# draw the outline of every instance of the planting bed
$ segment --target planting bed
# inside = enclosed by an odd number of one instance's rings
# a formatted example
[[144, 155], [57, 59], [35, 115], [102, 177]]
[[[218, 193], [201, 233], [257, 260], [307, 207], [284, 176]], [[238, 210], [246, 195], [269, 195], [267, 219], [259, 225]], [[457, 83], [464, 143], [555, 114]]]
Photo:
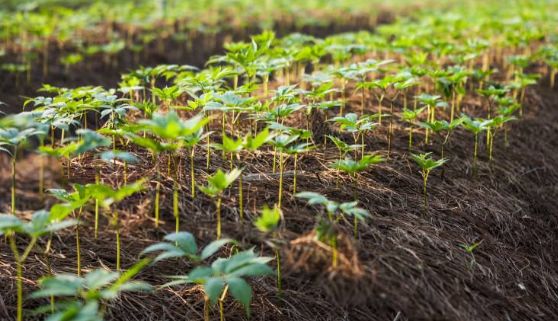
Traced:
[[[100, 313], [86, 320], [433, 320], [558, 320], [558, 87], [553, 84], [555, 57], [542, 48], [556, 48], [556, 24], [545, 6], [529, 0], [531, 6], [484, 4], [473, 15], [470, 7], [456, 5], [448, 15], [438, 11], [416, 13], [411, 21], [392, 21], [388, 14], [378, 32], [335, 34], [363, 27], [359, 21], [343, 26], [334, 25], [304, 31], [317, 37], [261, 34], [237, 48], [221, 45], [228, 40], [248, 40], [249, 31], [217, 34], [211, 44], [196, 38], [191, 48], [179, 48], [170, 41], [146, 50], [140, 64], [189, 63], [203, 70], [167, 65], [152, 69], [139, 68], [129, 52], [115, 58], [113, 69], [101, 61], [87, 61], [69, 71], [54, 63], [45, 83], [71, 88], [83, 85], [101, 85], [121, 91], [87, 88], [42, 92], [54, 101], [35, 96], [43, 75], [34, 73], [30, 83], [17, 88], [32, 97], [25, 110], [36, 109], [30, 122], [24, 113], [0, 119], [0, 144], [8, 153], [0, 158], [0, 213], [11, 213], [25, 222], [42, 207], [68, 218], [79, 218], [80, 224], [40, 236], [22, 266], [24, 320], [43, 319], [60, 293], [32, 298], [30, 294], [45, 284], [44, 277], [64, 273], [85, 275], [94, 270], [126, 271], [142, 258], [157, 256], [143, 251], [177, 230], [193, 233], [200, 247], [220, 238], [236, 239], [215, 252], [215, 257], [228, 258], [251, 248], [273, 272], [244, 274], [254, 293], [247, 305], [231, 283], [219, 293], [219, 304], [210, 303], [208, 283], [168, 286], [169, 276], [186, 275], [195, 267], [215, 261], [213, 257], [198, 261], [196, 255], [151, 262], [129, 276], [155, 286], [150, 291], [128, 292], [98, 301]], [[17, 267], [11, 245], [16, 243], [21, 256], [30, 238], [23, 229], [8, 230], [8, 214], [0, 219], [0, 320], [16, 320], [18, 314]], [[94, 190], [77, 195], [91, 197], [82, 203], [61, 194], [60, 188], [73, 192], [72, 183], [100, 188], [98, 182], [116, 189], [141, 180], [142, 189], [118, 199], [118, 192], [105, 193], [96, 232]], [[16, 175], [12, 176], [12, 148], [6, 134], [9, 128], [39, 130], [52, 110], [61, 119], [72, 119], [67, 128], [51, 121], [17, 148]], [[2, 79], [0, 99], [16, 107], [20, 98], [6, 92], [16, 91], [13, 75]], [[243, 170], [223, 188], [210, 185], [220, 171], [234, 173], [233, 167]], [[263, 227], [258, 220], [266, 204], [281, 218]], [[327, 206], [299, 192], [315, 192], [328, 197]], [[500, 38], [501, 21], [509, 21], [517, 29]], [[267, 73], [259, 64], [253, 74], [250, 57], [263, 65], [280, 66]], [[350, 48], [346, 57], [335, 59], [336, 47]], [[343, 153], [334, 139], [357, 146]], [[420, 156], [434, 163], [421, 170]], [[33, 314], [34, 308], [47, 305], [43, 314]], [[258, 133], [269, 136], [257, 147]], [[273, 58], [293, 59], [285, 66]], [[68, 213], [54, 204], [67, 204]], [[310, 53], [307, 58], [295, 55], [301, 52]], [[513, 21], [522, 12], [524, 21]], [[75, 302], [89, 302], [85, 295]], [[466, 81], [456, 80], [462, 71]], [[187, 144], [198, 137], [194, 148]], [[180, 244], [170, 240], [166, 247]], [[10, 192], [15, 176], [15, 193]], [[298, 31], [294, 25], [284, 31]], [[58, 190], [42, 193], [41, 188]], [[56, 51], [49, 54], [57, 62]]]

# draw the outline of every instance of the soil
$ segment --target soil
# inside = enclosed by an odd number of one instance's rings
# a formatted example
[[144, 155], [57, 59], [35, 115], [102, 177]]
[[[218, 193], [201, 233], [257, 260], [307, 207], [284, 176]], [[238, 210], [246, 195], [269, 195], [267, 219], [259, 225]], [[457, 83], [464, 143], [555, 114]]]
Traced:
[[[489, 163], [482, 143], [477, 176], [472, 171], [472, 134], [456, 131], [445, 150], [449, 159], [442, 178], [441, 171], [433, 171], [428, 183], [429, 208], [423, 206], [422, 180], [417, 168], [408, 157], [406, 130], [396, 123], [389, 160], [360, 174], [357, 179], [350, 179], [328, 168], [327, 164], [336, 159], [337, 151], [331, 144], [299, 158], [297, 191], [317, 191], [337, 201], [357, 200], [373, 214], [359, 228], [358, 238], [354, 241], [350, 222], [339, 226], [340, 263], [336, 269], [330, 266], [331, 249], [316, 241], [312, 231], [318, 210], [292, 197], [293, 159], [287, 159], [283, 202], [284, 224], [280, 237], [285, 241], [281, 254], [283, 261], [283, 292], [278, 294], [273, 276], [251, 280], [254, 290], [251, 320], [445, 320], [450, 321], [475, 320], [558, 320], [558, 110], [558, 89], [549, 90], [547, 80], [526, 91], [526, 115], [510, 127], [508, 148], [504, 143], [503, 132], [496, 135], [494, 160]], [[223, 200], [223, 235], [240, 240], [244, 247], [256, 246], [258, 252], [273, 257], [273, 252], [250, 223], [262, 206], [276, 202], [279, 175], [271, 170], [271, 150], [244, 157], [245, 222], [239, 222], [237, 188], [232, 188]], [[201, 320], [203, 316], [203, 293], [197, 286], [163, 289], [153, 294], [126, 294], [108, 307], [107, 320]], [[170, 193], [172, 181], [166, 176], [161, 200], [163, 225], [154, 229], [151, 191], [132, 197], [118, 207], [122, 220], [123, 266], [128, 267], [136, 261], [141, 250], [174, 230]], [[37, 279], [49, 273], [75, 272], [75, 234], [71, 229], [53, 237], [51, 251], [45, 255], [46, 240], [42, 240], [25, 265], [25, 294], [36, 288]], [[203, 245], [214, 239], [214, 203], [200, 193], [193, 199], [189, 197], [187, 168], [180, 166], [182, 230], [191, 231]], [[101, 267], [115, 268], [115, 234], [105, 217], [98, 240], [93, 237], [91, 214], [86, 214], [80, 227], [83, 271]], [[52, 204], [52, 198], [42, 203], [37, 194], [39, 158], [31, 155], [18, 162], [18, 209], [22, 216], [31, 215], [33, 210]], [[5, 241], [0, 240], [0, 321], [15, 316], [15, 265]], [[73, 78], [53, 69], [54, 85], [88, 84], [115, 85], [118, 73], [105, 75], [106, 67], [89, 74], [72, 71]], [[150, 267], [140, 274], [140, 278], [153, 284], [162, 284], [169, 280], [165, 276], [187, 273], [193, 265], [180, 261], [167, 261]], [[205, 169], [205, 151], [201, 147], [196, 154], [196, 174], [198, 182], [218, 168], [229, 168], [219, 154], [212, 154], [211, 169]], [[94, 170], [91, 160], [85, 158], [71, 163], [73, 182], [92, 183]], [[0, 161], [0, 211], [7, 212], [9, 204], [9, 162], [3, 157]], [[386, 131], [377, 131], [367, 137], [368, 150], [376, 150], [388, 158]], [[54, 188], [64, 186], [63, 170], [50, 161], [47, 165], [47, 186]], [[247, 320], [243, 308], [228, 298], [225, 303], [226, 320]], [[145, 162], [130, 168], [130, 182], [142, 176], [154, 176], [153, 164]], [[102, 176], [105, 183], [121, 181], [121, 165], [103, 165]], [[432, 152], [439, 158], [440, 143], [423, 146], [424, 137], [417, 131], [414, 148]], [[335, 130], [323, 124], [323, 117], [315, 116], [311, 125], [327, 135]], [[25, 309], [32, 309], [47, 302], [25, 300]], [[472, 253], [467, 253], [462, 246], [482, 242]], [[478, 102], [472, 99], [464, 104], [472, 110]], [[211, 309], [212, 319], [218, 319], [218, 309]], [[130, 68], [119, 61], [118, 71]], [[352, 108], [360, 110], [356, 96]], [[2, 92], [11, 87], [4, 82]], [[142, 159], [150, 158], [138, 151]], [[228, 248], [221, 255], [231, 254]]]

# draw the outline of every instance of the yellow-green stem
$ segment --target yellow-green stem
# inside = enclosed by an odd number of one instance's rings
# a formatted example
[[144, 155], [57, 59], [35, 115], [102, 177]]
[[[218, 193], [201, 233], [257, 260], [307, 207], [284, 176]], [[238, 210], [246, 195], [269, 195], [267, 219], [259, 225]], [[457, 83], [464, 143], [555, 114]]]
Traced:
[[191, 185], [191, 197], [194, 198], [195, 198], [195, 180], [194, 161], [194, 149], [193, 146], [190, 155], [190, 167]]
[[218, 196], [216, 203], [217, 215], [217, 228], [216, 226], [217, 234], [217, 239], [220, 239], [221, 237], [221, 196]]
[[17, 148], [14, 149], [14, 153], [12, 156], [12, 162], [11, 185], [11, 213], [15, 215], [16, 211], [16, 166]]
[[278, 203], [279, 209], [281, 206], [282, 197], [283, 181], [283, 154], [280, 150], [279, 155], [279, 184], [278, 199]]
[[224, 301], [226, 297], [228, 290], [228, 285], [226, 285], [222, 294], [220, 298], [219, 299], [219, 305], [220, 317], [220, 321], [225, 321], [224, 305]]
[[178, 233], [180, 230], [180, 224], [179, 211], [178, 200], [179, 202], [178, 184], [175, 179], [173, 186], [173, 214], [175, 218], [175, 231]]

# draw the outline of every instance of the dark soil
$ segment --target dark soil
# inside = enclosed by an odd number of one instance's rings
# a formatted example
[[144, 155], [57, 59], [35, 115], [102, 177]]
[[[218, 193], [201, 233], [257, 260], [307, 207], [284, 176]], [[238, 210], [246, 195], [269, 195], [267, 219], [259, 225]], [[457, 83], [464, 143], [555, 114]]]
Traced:
[[[494, 162], [488, 162], [482, 143], [478, 175], [472, 175], [472, 135], [460, 130], [454, 134], [446, 150], [449, 160], [442, 178], [440, 171], [434, 171], [429, 181], [429, 210], [423, 207], [422, 181], [417, 168], [408, 158], [406, 130], [397, 124], [389, 160], [363, 173], [355, 180], [340, 176], [326, 165], [338, 155], [332, 144], [299, 158], [298, 191], [318, 191], [337, 201], [357, 200], [373, 214], [359, 229], [359, 238], [353, 241], [351, 223], [340, 224], [340, 266], [334, 270], [330, 264], [330, 249], [316, 241], [312, 234], [317, 211], [291, 196], [293, 159], [288, 160], [283, 202], [284, 224], [281, 238], [285, 240], [283, 251], [283, 293], [278, 295], [273, 277], [252, 280], [255, 292], [251, 320], [446, 320], [450, 321], [521, 320], [558, 321], [558, 130], [558, 90], [550, 90], [546, 82], [526, 91], [526, 116], [512, 124], [509, 147], [504, 147], [503, 132], [496, 136]], [[263, 254], [272, 256], [273, 252], [250, 223], [260, 207], [277, 201], [278, 174], [271, 172], [271, 151], [245, 156], [244, 186], [246, 213], [244, 222], [239, 222], [236, 186], [224, 198], [224, 235], [237, 239], [247, 248], [254, 245]], [[202, 320], [203, 294], [197, 287], [158, 290], [155, 294], [126, 295], [109, 306], [107, 320]], [[155, 229], [152, 216], [152, 191], [134, 196], [119, 207], [122, 219], [123, 266], [128, 267], [136, 261], [141, 250], [174, 230], [170, 194], [171, 180], [166, 178], [161, 205], [164, 223], [160, 229]], [[33, 74], [32, 82], [20, 90], [30, 96], [42, 81], [60, 86], [95, 85], [115, 86], [119, 73], [135, 67], [130, 52], [120, 57], [116, 68], [108, 67], [101, 62], [65, 73], [54, 54], [49, 78], [41, 79], [41, 74]], [[37, 279], [49, 273], [75, 272], [75, 242], [73, 230], [53, 237], [51, 253], [44, 254], [47, 239], [41, 241], [25, 265], [25, 293], [30, 293], [37, 285]], [[203, 245], [214, 239], [214, 204], [200, 193], [194, 200], [189, 197], [187, 169], [181, 163], [180, 176], [182, 192], [180, 209], [182, 230], [192, 231]], [[115, 235], [106, 218], [102, 220], [99, 240], [93, 238], [92, 215], [86, 214], [81, 228], [82, 264], [84, 271], [101, 267], [115, 268]], [[18, 209], [21, 216], [31, 215], [32, 211], [52, 204], [52, 199], [41, 202], [37, 194], [39, 158], [31, 155], [18, 162]], [[141, 64], [180, 63], [201, 65], [209, 55], [220, 52], [220, 45], [227, 35], [219, 35], [211, 46], [200, 45], [203, 39], [196, 40], [193, 51], [156, 50], [149, 50]], [[5, 241], [0, 239], [0, 320], [11, 320], [15, 314], [15, 265]], [[173, 261], [157, 264], [141, 273], [140, 278], [156, 285], [165, 283], [167, 275], [186, 274], [192, 266], [186, 263]], [[217, 168], [229, 168], [218, 154], [213, 154], [211, 168], [205, 169], [205, 151], [200, 147], [196, 156], [196, 174], [199, 183]], [[2, 156], [0, 160], [0, 213], [9, 209], [9, 160]], [[72, 161], [72, 182], [93, 182], [93, 163], [86, 158]], [[0, 86], [0, 99], [10, 104], [10, 113], [21, 101], [14, 93], [14, 79], [7, 77]], [[368, 150], [377, 150], [387, 157], [386, 132], [378, 131], [367, 137]], [[58, 166], [50, 161], [47, 166], [47, 186], [54, 188], [65, 186]], [[242, 307], [228, 298], [225, 305], [227, 320], [246, 320]], [[104, 182], [120, 183], [122, 170], [119, 166], [103, 165], [102, 172]], [[154, 176], [153, 164], [146, 162], [130, 168], [132, 181], [142, 176]], [[417, 132], [415, 148], [433, 152], [439, 157], [439, 143], [423, 147], [423, 137]], [[318, 118], [312, 122], [324, 134], [333, 131]], [[461, 246], [483, 241], [471, 255]], [[341, 30], [328, 28], [320, 31], [304, 31], [318, 36]], [[25, 300], [25, 308], [32, 309], [45, 302]], [[478, 102], [471, 100], [464, 103], [471, 110]], [[232, 37], [245, 40], [248, 31]], [[212, 309], [212, 319], [218, 319], [218, 309]]]
[[[360, 226], [358, 241], [352, 241], [351, 223], [341, 224], [340, 266], [334, 270], [330, 264], [330, 250], [311, 237], [317, 210], [291, 197], [292, 159], [286, 162], [286, 192], [283, 205], [285, 220], [281, 237], [287, 242], [283, 248], [283, 294], [278, 296], [273, 277], [254, 280], [253, 320], [558, 320], [558, 139], [558, 114], [554, 108], [558, 102], [558, 93], [542, 84], [527, 91], [527, 114], [510, 130], [510, 147], [504, 147], [503, 134], [496, 136], [495, 160], [490, 164], [482, 152], [477, 177], [472, 176], [472, 136], [462, 131], [456, 132], [447, 149], [448, 164], [443, 178], [435, 171], [429, 181], [430, 207], [427, 212], [423, 205], [420, 173], [407, 157], [406, 132], [397, 126], [390, 159], [352, 180], [342, 177], [338, 185], [336, 172], [327, 168], [327, 163], [335, 159], [334, 146], [301, 157], [299, 161], [298, 191], [318, 191], [338, 201], [357, 199], [373, 216]], [[278, 174], [271, 173], [270, 152], [245, 157], [245, 202], [248, 212], [245, 223], [238, 222], [236, 189], [232, 189], [224, 201], [224, 235], [240, 240], [245, 246], [255, 245], [264, 255], [274, 255], [250, 222], [261, 205], [276, 203]], [[194, 286], [181, 289], [163, 289], [154, 294], [126, 295], [109, 308], [109, 320], [161, 320], [202, 319], [203, 299], [201, 291]], [[150, 193], [133, 197], [120, 207], [123, 223], [123, 262], [126, 267], [134, 262], [143, 248], [159, 240], [174, 228], [170, 195], [171, 183], [168, 179], [162, 201], [164, 225], [158, 231], [153, 225]], [[30, 258], [25, 269], [27, 294], [36, 284], [36, 280], [49, 272], [75, 272], [75, 250], [73, 233], [69, 231], [54, 237], [52, 252], [46, 256], [39, 248]], [[214, 238], [214, 204], [204, 196], [189, 198], [187, 172], [181, 168], [184, 191], [181, 205], [182, 229], [193, 232], [204, 245]], [[91, 216], [87, 215], [81, 228], [84, 270], [104, 266], [114, 269], [115, 235], [104, 219], [99, 240], [93, 239]], [[38, 157], [29, 157], [21, 162], [18, 174], [18, 205], [24, 215], [41, 206], [36, 192]], [[0, 245], [0, 319], [15, 315], [14, 267], [8, 248], [2, 241]], [[165, 283], [165, 276], [186, 273], [192, 267], [185, 263], [165, 262], [143, 271], [141, 278], [154, 284]], [[92, 182], [93, 167], [87, 159], [72, 162], [73, 181]], [[8, 211], [9, 196], [8, 163], [4, 161], [0, 180], [2, 210]], [[378, 150], [387, 155], [385, 133], [377, 132], [366, 141], [370, 150]], [[242, 307], [228, 299], [225, 307], [228, 320], [246, 319]], [[132, 169], [130, 181], [153, 173], [153, 164], [143, 163]], [[204, 151], [200, 148], [196, 157], [196, 174], [200, 183], [206, 174]], [[120, 180], [121, 169], [104, 165], [102, 173], [105, 182]], [[48, 175], [47, 184], [56, 188], [64, 180], [57, 175], [59, 169]], [[440, 145], [422, 146], [423, 137], [418, 134], [416, 147], [437, 152]], [[219, 167], [228, 168], [214, 153], [210, 172]], [[461, 246], [483, 241], [471, 255]], [[25, 304], [27, 308], [35, 307], [39, 302], [28, 300]], [[214, 308], [212, 317], [217, 319], [218, 311]]]

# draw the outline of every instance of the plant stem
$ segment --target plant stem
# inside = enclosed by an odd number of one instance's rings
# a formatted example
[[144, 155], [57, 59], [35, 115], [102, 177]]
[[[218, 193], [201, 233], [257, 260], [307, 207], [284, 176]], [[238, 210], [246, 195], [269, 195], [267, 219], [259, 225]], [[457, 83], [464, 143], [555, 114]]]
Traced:
[[173, 186], [173, 214], [175, 218], [175, 231], [178, 233], [180, 229], [179, 207], [178, 205], [179, 197], [178, 188], [178, 184], [175, 179]]
[[357, 239], [358, 237], [358, 220], [356, 216], [354, 216], [354, 238]]
[[331, 239], [332, 255], [332, 265], [335, 269], [338, 265], [338, 256], [337, 239], [337, 235], [333, 235], [335, 236]]
[[80, 239], [79, 228], [79, 224], [77, 224], [76, 227], [76, 241], [77, 265], [77, 275], [80, 276], [81, 276], [81, 258]]
[[243, 196], [243, 186], [242, 175], [241, 173], [238, 180], [239, 196], [239, 208], [240, 214], [239, 212], [240, 218], [240, 220], [243, 221], [244, 215]]
[[393, 116], [393, 101], [391, 101], [390, 106], [390, 116], [389, 121], [388, 136], [388, 157], [390, 156], [391, 152], [392, 139], [393, 131], [393, 117], [390, 117]]
[[11, 185], [11, 211], [14, 216], [16, 212], [16, 163], [17, 151], [17, 147], [14, 148], [14, 153], [12, 156], [12, 162]]
[[281, 270], [281, 258], [279, 249], [275, 248], [276, 264], [277, 273], [276, 277], [277, 279], [276, 281], [279, 294], [281, 294], [282, 290]]
[[413, 135], [413, 133], [412, 124], [409, 128], [408, 143], [408, 147], [409, 153], [412, 149]]
[[423, 171], [423, 190], [424, 202], [425, 210], [428, 211], [428, 200], [427, 185], [427, 181], [429, 173], [428, 171]]
[[219, 299], [220, 318], [220, 321], [224, 321], [225, 320], [224, 307], [224, 301], [226, 297], [228, 290], [228, 285], [226, 285], [224, 290], [220, 298]]
[[210, 305], [209, 298], [207, 295], [204, 298], [204, 321], [210, 321], [209, 310]]
[[275, 146], [274, 145], [273, 156], [272, 173], [275, 174], [276, 172], [276, 161], [277, 147]]
[[194, 148], [193, 146], [190, 155], [190, 167], [191, 185], [191, 196], [193, 200], [195, 197], [195, 180], [194, 161]]
[[116, 233], [116, 251], [117, 249], [116, 258], [116, 268], [119, 272], [121, 269], [121, 242], [120, 237], [119, 218], [118, 211], [114, 210], [113, 214]]
[[211, 161], [210, 144], [210, 139], [209, 135], [207, 135], [206, 142], [206, 169], [209, 169]]
[[294, 169], [293, 186], [293, 195], [296, 194], [297, 188], [297, 166], [298, 158], [298, 154], [297, 152], [294, 156]]
[[11, 234], [10, 239], [10, 247], [15, 259], [16, 263], [16, 276], [17, 298], [17, 321], [22, 321], [23, 309], [23, 276], [22, 265], [23, 263], [20, 257], [19, 252], [16, 245], [16, 236]]
[[474, 142], [474, 147], [473, 164], [473, 175], [476, 175], [477, 169], [477, 163], [478, 145], [478, 133], [475, 133]]
[[[95, 198], [95, 213], [94, 232], [94, 236], [96, 240], [98, 238], [99, 218], [99, 199], [97, 198]], [[97, 184], [99, 184], [100, 180], [100, 176], [99, 169], [100, 168], [96, 167], [95, 182]]]
[[[43, 155], [39, 155], [39, 195], [41, 203], [45, 202], [44, 201], [44, 157]], [[40, 139], [40, 147], [44, 146], [44, 139], [42, 136]]]
[[124, 166], [123, 179], [123, 184], [126, 185], [127, 185], [128, 179], [128, 164], [125, 160], [124, 162]]
[[281, 205], [282, 198], [283, 180], [283, 154], [281, 150], [279, 153], [279, 182], [278, 201], [278, 206], [280, 209]]
[[219, 195], [216, 202], [217, 214], [217, 239], [220, 239], [221, 237], [221, 196]]

